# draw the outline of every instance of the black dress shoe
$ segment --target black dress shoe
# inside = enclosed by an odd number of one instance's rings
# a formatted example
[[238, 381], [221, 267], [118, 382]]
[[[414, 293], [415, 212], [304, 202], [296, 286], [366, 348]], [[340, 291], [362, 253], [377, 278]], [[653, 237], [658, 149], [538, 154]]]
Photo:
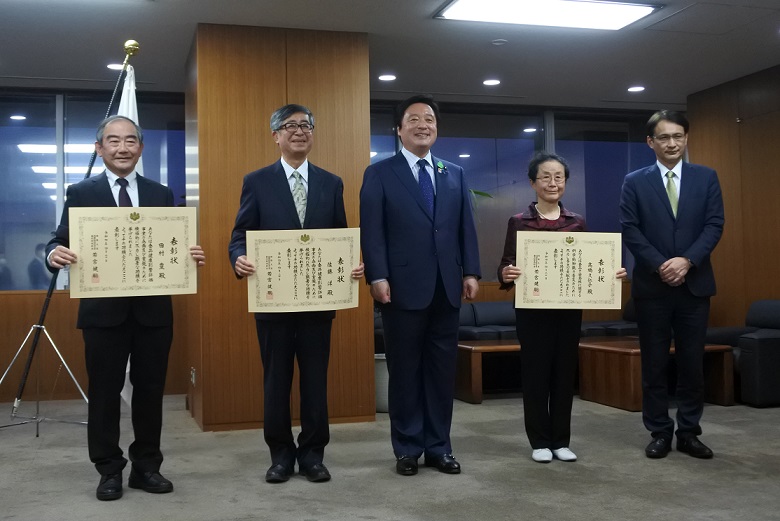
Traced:
[[328, 470], [323, 463], [316, 463], [308, 467], [300, 469], [300, 473], [306, 477], [308, 481], [313, 482], [325, 482], [330, 480], [331, 476]]
[[265, 480], [269, 483], [280, 483], [287, 482], [293, 473], [293, 468], [279, 463], [274, 464], [267, 470]]
[[105, 501], [115, 500], [121, 498], [123, 494], [122, 479], [121, 473], [117, 473], [118, 474], [102, 475], [96, 491], [96, 496], [98, 500]]
[[671, 439], [661, 436], [657, 436], [648, 445], [645, 450], [646, 455], [648, 458], [657, 459], [666, 457], [671, 449]]
[[417, 459], [410, 456], [402, 456], [397, 459], [396, 465], [396, 469], [397, 473], [401, 475], [408, 476], [416, 475], [418, 472], [418, 464]]
[[689, 454], [690, 456], [702, 459], [709, 459], [713, 457], [713, 452], [695, 436], [686, 437], [680, 438], [678, 435], [677, 442], [677, 450], [681, 452]]
[[142, 472], [138, 472], [134, 469], [132, 469], [129, 477], [128, 484], [130, 488], [140, 489], [150, 493], [160, 494], [172, 492], [173, 488], [172, 482], [163, 477], [158, 471]]
[[461, 471], [461, 466], [451, 454], [442, 454], [444, 455], [432, 456], [425, 456], [425, 466], [432, 467], [436, 467], [440, 472], [450, 474], [459, 474]]

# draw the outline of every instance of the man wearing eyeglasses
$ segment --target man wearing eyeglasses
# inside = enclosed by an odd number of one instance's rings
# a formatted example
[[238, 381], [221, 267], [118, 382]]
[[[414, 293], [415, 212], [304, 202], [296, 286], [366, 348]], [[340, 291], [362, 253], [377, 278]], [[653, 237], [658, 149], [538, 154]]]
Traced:
[[[711, 295], [715, 295], [716, 287], [710, 257], [724, 230], [724, 209], [717, 174], [712, 169], [682, 161], [687, 145], [689, 123], [683, 114], [670, 111], [659, 111], [650, 118], [647, 125], [647, 144], [654, 150], [657, 160], [655, 164], [628, 174], [623, 185], [620, 206], [624, 242], [635, 258], [632, 285], [640, 338], [643, 396], [643, 421], [653, 438], [645, 450], [647, 458], [664, 458], [671, 449], [673, 434], [677, 437], [677, 450], [697, 458], [710, 459], [714, 453], [699, 440], [704, 391], [703, 358]], [[672, 338], [674, 342], [677, 371], [677, 430], [668, 413], [667, 372]]]
[[[323, 463], [324, 449], [329, 440], [327, 400], [327, 370], [329, 358], [331, 327], [335, 311], [305, 312], [292, 313], [256, 313], [256, 326], [264, 372], [264, 438], [270, 450], [272, 463], [264, 478], [271, 484], [289, 481], [297, 461], [300, 473], [313, 482], [326, 482], [332, 477]], [[281, 151], [281, 158], [271, 165], [251, 173], [244, 178], [239, 210], [228, 249], [232, 266], [238, 279], [255, 274], [255, 265], [247, 258], [246, 230], [272, 230], [346, 228], [347, 223], [343, 199], [343, 182], [339, 177], [313, 165], [306, 159], [314, 143], [314, 117], [309, 109], [301, 105], [288, 104], [275, 111], [270, 118], [271, 135]], [[296, 357], [300, 374], [300, 408], [301, 430], [296, 444], [291, 431], [290, 396]], [[352, 278], [362, 278], [363, 264], [352, 270]]]

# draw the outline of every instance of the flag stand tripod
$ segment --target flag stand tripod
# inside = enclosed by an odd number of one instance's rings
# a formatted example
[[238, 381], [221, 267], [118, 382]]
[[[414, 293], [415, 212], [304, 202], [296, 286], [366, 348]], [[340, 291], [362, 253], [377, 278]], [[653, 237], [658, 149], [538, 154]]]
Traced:
[[[88, 403], [88, 399], [62, 355], [43, 324], [46, 316], [53, 291], [56, 287], [56, 281], [58, 277], [59, 271], [53, 273], [38, 322], [32, 326], [8, 367], [0, 379], [1, 385], [26, 344], [31, 335], [33, 335], [32, 344], [28, 355], [15, 399], [12, 406], [11, 415], [11, 420], [20, 419], [20, 421], [4, 425], [0, 425], [0, 429], [34, 422], [36, 426], [36, 438], [40, 433], [40, 423], [44, 421], [52, 421], [86, 425], [87, 421], [73, 421], [61, 420], [40, 416], [40, 393], [36, 393], [36, 411], [34, 416], [18, 416], [17, 412], [21, 404], [22, 397], [40, 338], [41, 332], [43, 332], [76, 386], [85, 402]], [[137, 41], [129, 40], [123, 45], [126, 55], [107, 109], [105, 117], [109, 116], [122, 78], [126, 70], [130, 57], [138, 52], [139, 46]], [[85, 179], [89, 177], [98, 152], [93, 151], [87, 169]], [[39, 382], [40, 377], [39, 370], [36, 374]]]

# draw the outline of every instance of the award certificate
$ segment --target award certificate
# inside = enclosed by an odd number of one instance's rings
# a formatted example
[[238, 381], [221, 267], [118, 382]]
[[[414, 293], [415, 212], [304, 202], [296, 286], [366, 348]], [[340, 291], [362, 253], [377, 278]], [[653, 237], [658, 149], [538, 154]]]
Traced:
[[188, 294], [197, 292], [197, 267], [189, 252], [189, 246], [196, 244], [196, 209], [192, 207], [74, 207], [69, 210], [70, 247], [78, 256], [78, 261], [70, 266], [70, 298], [87, 298]]
[[248, 260], [256, 266], [256, 272], [248, 278], [248, 312], [290, 312], [332, 310], [358, 307], [359, 281], [351, 279], [351, 270], [359, 264], [359, 228], [344, 228], [340, 229], [314, 229], [247, 231], [246, 235]]
[[615, 277], [621, 261], [621, 234], [615, 233], [517, 231], [516, 261], [523, 274], [516, 280], [515, 295], [515, 308], [592, 309], [620, 309], [622, 281]]

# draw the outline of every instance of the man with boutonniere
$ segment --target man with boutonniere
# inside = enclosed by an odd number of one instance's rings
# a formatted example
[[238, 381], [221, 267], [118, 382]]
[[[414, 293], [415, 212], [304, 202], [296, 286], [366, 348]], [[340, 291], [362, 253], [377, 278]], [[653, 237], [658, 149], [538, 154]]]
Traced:
[[403, 146], [399, 154], [366, 168], [360, 195], [361, 242], [367, 280], [371, 285], [371, 295], [381, 309], [389, 374], [388, 405], [391, 424], [391, 439], [398, 474], [408, 476], [418, 474], [418, 458], [424, 455], [424, 463], [444, 473], [459, 474], [462, 468], [452, 454], [450, 435], [454, 395], [460, 298], [472, 299], [477, 295], [480, 266], [477, 239], [469, 191], [462, 167], [432, 156], [431, 149], [436, 140], [440, 109], [430, 96], [414, 96], [400, 103], [395, 114], [396, 131]]

